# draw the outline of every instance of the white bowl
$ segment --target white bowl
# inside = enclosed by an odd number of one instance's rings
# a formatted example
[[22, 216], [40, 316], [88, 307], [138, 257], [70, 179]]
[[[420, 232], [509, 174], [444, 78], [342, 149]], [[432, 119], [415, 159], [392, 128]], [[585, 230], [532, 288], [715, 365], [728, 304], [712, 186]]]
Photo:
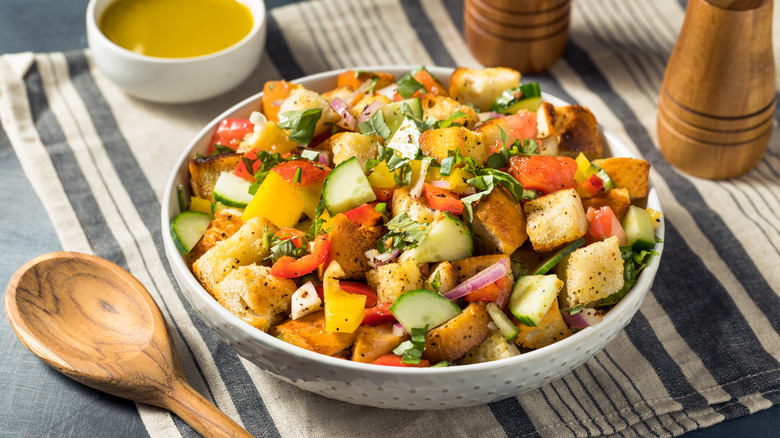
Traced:
[[[377, 407], [405, 409], [441, 409], [472, 406], [507, 398], [538, 387], [568, 373], [603, 349], [628, 323], [636, 312], [650, 288], [660, 262], [660, 255], [652, 257], [635, 286], [604, 318], [600, 324], [582, 330], [552, 345], [511, 358], [487, 363], [440, 368], [404, 368], [366, 364], [333, 358], [294, 346], [256, 329], [229, 312], [214, 300], [189, 271], [185, 260], [176, 248], [168, 232], [170, 221], [178, 214], [177, 185], [188, 186], [188, 164], [197, 152], [205, 152], [216, 124], [226, 117], [247, 118], [252, 111], [260, 108], [261, 93], [242, 101], [213, 120], [196, 136], [179, 159], [167, 183], [162, 204], [162, 226], [165, 251], [175, 276], [184, 294], [205, 323], [242, 356], [275, 376], [300, 388], [331, 398], [347, 402]], [[340, 70], [309, 76], [296, 81], [313, 90], [322, 91], [335, 87], [336, 77]], [[631, 156], [629, 149], [611, 132], [602, 131], [611, 156]], [[393, 73], [397, 78], [416, 66], [363, 67], [362, 69]], [[452, 68], [428, 67], [430, 71], [447, 85]], [[662, 211], [656, 189], [651, 187], [646, 206]], [[559, 99], [545, 95], [545, 100], [557, 105], [565, 104]], [[663, 238], [664, 226], [662, 222], [656, 234]], [[658, 243], [654, 249], [660, 254], [664, 245]]]
[[218, 96], [237, 86], [249, 76], [260, 61], [265, 46], [267, 17], [264, 0], [237, 0], [249, 8], [253, 18], [253, 27], [247, 36], [229, 48], [203, 56], [184, 58], [163, 58], [142, 55], [123, 48], [108, 39], [100, 30], [98, 24], [103, 13], [114, 0], [90, 0], [86, 14], [86, 25], [88, 45], [95, 63], [104, 74], [127, 93], [146, 100], [162, 103], [183, 103], [199, 101]]

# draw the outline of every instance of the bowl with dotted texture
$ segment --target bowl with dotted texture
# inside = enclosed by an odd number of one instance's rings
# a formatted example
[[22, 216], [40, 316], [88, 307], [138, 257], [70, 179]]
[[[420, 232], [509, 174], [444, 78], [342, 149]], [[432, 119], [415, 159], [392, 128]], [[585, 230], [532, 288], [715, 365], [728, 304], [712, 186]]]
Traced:
[[[375, 407], [416, 410], [427, 409], [443, 409], [474, 406], [514, 396], [543, 385], [570, 372], [594, 356], [619, 334], [637, 311], [650, 288], [658, 268], [663, 244], [659, 242], [654, 249], [660, 254], [652, 257], [637, 283], [621, 302], [605, 315], [601, 323], [581, 330], [569, 337], [549, 346], [513, 357], [486, 363], [432, 368], [405, 368], [365, 364], [326, 356], [286, 343], [247, 324], [216, 302], [189, 271], [185, 258], [178, 252], [168, 232], [170, 222], [179, 211], [177, 189], [179, 185], [188, 186], [188, 164], [197, 152], [204, 153], [217, 123], [224, 118], [248, 118], [252, 111], [259, 111], [261, 93], [240, 102], [217, 117], [200, 131], [179, 158], [165, 188], [161, 218], [165, 251], [175, 277], [184, 295], [208, 327], [242, 356], [270, 374], [299, 388], [337, 400]], [[338, 70], [314, 75], [293, 81], [313, 90], [322, 92], [335, 87]], [[629, 148], [612, 133], [600, 128], [608, 156], [633, 156]], [[369, 66], [360, 69], [382, 71], [394, 74], [398, 78], [417, 66]], [[651, 185], [646, 207], [662, 211], [656, 188]], [[446, 86], [452, 69], [440, 67], [427, 67]], [[556, 105], [566, 105], [560, 99], [544, 94], [543, 99]], [[664, 225], [662, 220], [656, 234], [663, 239]]]

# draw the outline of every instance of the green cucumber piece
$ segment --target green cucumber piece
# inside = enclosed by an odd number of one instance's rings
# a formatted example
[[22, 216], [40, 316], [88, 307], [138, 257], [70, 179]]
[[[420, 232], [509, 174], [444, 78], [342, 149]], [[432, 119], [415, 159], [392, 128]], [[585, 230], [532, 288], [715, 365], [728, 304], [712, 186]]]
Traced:
[[530, 327], [536, 327], [549, 310], [563, 285], [562, 281], [558, 279], [556, 275], [552, 274], [550, 275], [530, 275], [520, 277], [515, 283], [509, 299], [509, 308], [512, 314], [521, 322]]
[[376, 196], [368, 179], [364, 173], [362, 167], [356, 157], [352, 157], [347, 160], [337, 165], [324, 180], [322, 192], [322, 196], [328, 211], [331, 216], [348, 211], [365, 203], [374, 201]]
[[453, 301], [448, 299], [437, 293], [423, 289], [417, 289], [403, 294], [397, 299], [389, 309], [390, 311], [403, 326], [407, 333], [411, 333], [412, 328], [422, 328], [427, 325], [429, 331], [460, 314], [462, 309]]
[[170, 224], [170, 233], [174, 243], [181, 254], [187, 254], [201, 238], [207, 229], [212, 219], [210, 215], [202, 212], [184, 211], [175, 217]]
[[211, 205], [211, 211], [212, 217], [215, 216], [216, 212], [221, 209], [228, 208], [230, 208], [229, 207], [219, 202], [213, 202]]
[[222, 172], [219, 176], [213, 190], [214, 200], [230, 207], [245, 208], [252, 199], [253, 195], [249, 193], [251, 182], [230, 172]]
[[542, 100], [542, 97], [535, 97], [521, 100], [516, 102], [503, 111], [503, 114], [509, 114], [507, 115], [515, 114], [523, 110], [525, 110], [533, 112], [537, 111]]
[[498, 328], [500, 333], [502, 334], [505, 340], [510, 341], [514, 339], [519, 334], [521, 330], [517, 325], [513, 324], [507, 315], [494, 303], [491, 302], [487, 304], [486, 308], [492, 320]]
[[636, 250], [650, 250], [654, 248], [655, 244], [655, 237], [651, 218], [647, 210], [633, 205], [629, 207], [621, 223], [621, 224], [626, 233], [627, 241], [627, 245], [632, 246]]
[[419, 150], [419, 140], [421, 133], [420, 129], [414, 120], [409, 118], [405, 118], [399, 128], [387, 143], [387, 147], [391, 148], [399, 152], [403, 158], [412, 159], [416, 157]]
[[[423, 111], [421, 103], [419, 98], [411, 98], [408, 99], [388, 104], [382, 109], [385, 122], [391, 130], [391, 137], [399, 128], [405, 119], [411, 115], [412, 118], [418, 121], [422, 121]], [[404, 112], [405, 106], [403, 105], [407, 105], [409, 109], [406, 113]]]
[[418, 264], [437, 262], [447, 260], [458, 260], [470, 257], [473, 251], [473, 240], [471, 232], [467, 226], [460, 220], [448, 213], [444, 213], [432, 225], [417, 247], [405, 250], [399, 258], [399, 262], [413, 257]]
[[505, 91], [499, 96], [491, 107], [490, 111], [505, 114], [514, 114], [521, 110], [536, 111], [542, 99], [541, 91], [538, 82], [524, 84], [519, 86]]
[[580, 247], [585, 243], [584, 238], [581, 238], [554, 252], [538, 264], [530, 273], [532, 275], [543, 275], [547, 273], [565, 257], [572, 252]]

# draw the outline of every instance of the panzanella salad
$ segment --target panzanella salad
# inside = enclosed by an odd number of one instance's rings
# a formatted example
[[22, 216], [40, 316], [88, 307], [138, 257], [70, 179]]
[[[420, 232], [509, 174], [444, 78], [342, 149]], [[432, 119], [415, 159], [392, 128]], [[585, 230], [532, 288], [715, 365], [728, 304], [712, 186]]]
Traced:
[[603, 145], [594, 116], [586, 107], [575, 105], [556, 107], [542, 100], [538, 83], [520, 83], [520, 72], [505, 68], [455, 69], [446, 88], [423, 67], [398, 78], [378, 71], [347, 71], [339, 74], [335, 89], [320, 93], [286, 81], [266, 82], [261, 107], [247, 119], [227, 119], [218, 124], [207, 154], [190, 161], [191, 197], [180, 187], [182, 211], [171, 223], [171, 235], [200, 283], [220, 304], [247, 323], [286, 342], [322, 354], [373, 364], [422, 367], [487, 362], [542, 348], [596, 323], [628, 293], [653, 252], [660, 213], [642, 207], [648, 194], [649, 162], [631, 158], [602, 158]]

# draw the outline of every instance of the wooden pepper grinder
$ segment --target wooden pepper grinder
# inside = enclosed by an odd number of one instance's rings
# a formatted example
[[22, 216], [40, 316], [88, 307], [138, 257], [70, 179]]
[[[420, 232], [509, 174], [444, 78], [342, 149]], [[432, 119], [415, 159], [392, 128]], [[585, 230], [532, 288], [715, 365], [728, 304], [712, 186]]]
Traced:
[[676, 167], [694, 176], [716, 179], [737, 177], [751, 170], [759, 163], [769, 142], [776, 105], [775, 93], [776, 85], [774, 57], [772, 43], [773, 0], [689, 0], [683, 25], [667, 66], [659, 98], [657, 120], [660, 149], [665, 158]]

